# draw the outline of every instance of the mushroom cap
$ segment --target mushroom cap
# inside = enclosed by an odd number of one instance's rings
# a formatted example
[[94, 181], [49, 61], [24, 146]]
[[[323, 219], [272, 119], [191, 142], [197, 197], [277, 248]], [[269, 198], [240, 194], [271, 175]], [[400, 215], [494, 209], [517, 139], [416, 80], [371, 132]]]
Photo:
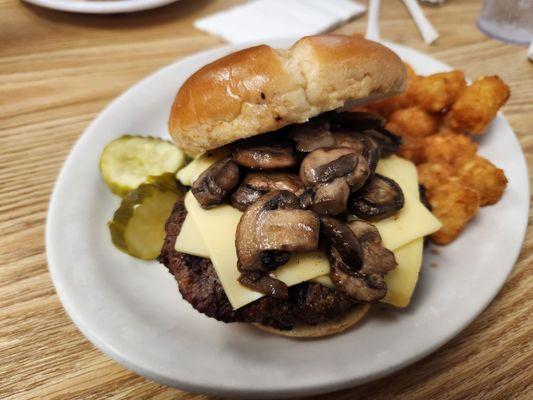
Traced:
[[276, 190], [287, 190], [293, 193], [297, 196], [301, 196], [305, 190], [304, 186], [297, 175], [285, 172], [249, 172], [242, 183], [233, 194], [231, 198], [231, 202], [232, 206], [242, 211], [259, 199], [264, 194]]
[[281, 265], [278, 261], [284, 259], [284, 263], [289, 260], [278, 257], [281, 253], [296, 251], [307, 251], [316, 250], [318, 246], [319, 230], [319, 218], [311, 211], [299, 209], [299, 198], [290, 191], [282, 190], [275, 190], [264, 195], [244, 211], [237, 226], [235, 241], [238, 260], [237, 268], [242, 272], [250, 272], [265, 273]]
[[354, 36], [328, 34], [304, 37], [287, 50], [261, 45], [236, 52], [210, 63], [193, 74], [180, 88], [175, 98], [169, 118], [169, 131], [176, 145], [189, 153], [196, 154], [228, 144], [235, 141], [278, 129], [293, 123], [302, 123], [324, 112], [337, 109], [354, 100], [361, 101], [367, 98], [376, 99], [398, 94], [404, 90], [407, 73], [404, 65], [398, 56], [383, 45]]
[[240, 176], [238, 167], [229, 156], [213, 164], [198, 177], [193, 184], [191, 191], [200, 204], [204, 208], [209, 208], [222, 202], [227, 198], [232, 190], [238, 185]]

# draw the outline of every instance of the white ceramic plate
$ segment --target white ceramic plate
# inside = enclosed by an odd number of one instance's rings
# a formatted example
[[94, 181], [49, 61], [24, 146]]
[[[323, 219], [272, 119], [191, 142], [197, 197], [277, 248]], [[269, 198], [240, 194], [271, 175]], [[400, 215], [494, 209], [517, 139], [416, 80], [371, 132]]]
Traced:
[[[136, 260], [115, 249], [111, 243], [106, 224], [120, 200], [112, 195], [101, 180], [98, 169], [99, 154], [107, 142], [124, 134], [146, 134], [168, 137], [166, 123], [173, 97], [184, 80], [198, 68], [240, 47], [230, 46], [194, 55], [162, 69], [127, 91], [102, 112], [81, 137], [68, 158], [58, 179], [50, 204], [47, 227], [47, 247], [50, 270], [58, 294], [69, 315], [80, 329], [97, 347], [134, 372], [169, 385], [191, 391], [225, 396], [274, 397], [320, 393], [356, 385], [388, 374], [410, 364], [438, 348], [469, 324], [489, 303], [500, 289], [513, 267], [525, 233], [529, 202], [527, 171], [524, 158], [514, 133], [501, 114], [494, 121], [489, 132], [481, 139], [480, 153], [505, 170], [510, 183], [503, 198], [497, 205], [484, 208], [456, 242], [440, 249], [438, 256], [427, 252], [421, 277], [411, 306], [407, 309], [372, 314], [355, 329], [337, 336], [319, 340], [293, 340], [267, 334], [243, 324], [223, 324], [200, 314], [181, 298], [175, 281], [161, 264]], [[402, 46], [390, 45], [399, 55], [424, 74], [447, 70], [448, 66], [430, 57]], [[291, 40], [270, 42], [275, 47], [288, 47]]]
[[96, 14], [106, 14], [127, 13], [150, 9], [160, 7], [177, 1], [179, 0], [102, 0], [104, 1], [96, 0], [23, 0], [29, 3], [46, 8], [69, 12]]

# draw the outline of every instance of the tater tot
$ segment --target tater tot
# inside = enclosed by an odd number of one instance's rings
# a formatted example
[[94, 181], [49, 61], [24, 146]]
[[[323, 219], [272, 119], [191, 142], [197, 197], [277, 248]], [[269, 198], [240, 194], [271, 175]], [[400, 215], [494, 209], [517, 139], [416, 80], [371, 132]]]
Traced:
[[454, 173], [452, 166], [446, 163], [435, 163], [427, 162], [417, 166], [419, 181], [429, 191], [430, 191], [443, 184], [453, 177]]
[[364, 110], [371, 113], [377, 114], [387, 119], [395, 110], [402, 108], [407, 107], [407, 100], [403, 94], [402, 95], [394, 96], [374, 103], [368, 104], [363, 106]]
[[456, 170], [455, 171], [461, 182], [479, 192], [480, 196], [480, 205], [482, 206], [495, 204], [500, 200], [506, 187], [508, 182], [503, 170], [496, 167], [491, 162], [484, 158], [476, 155], [477, 156], [462, 156], [456, 159], [453, 164]]
[[439, 136], [441, 133], [442, 135], [449, 134], [459, 135], [463, 135], [463, 133], [459, 131], [453, 129], [448, 126], [444, 125], [441, 125], [438, 132]]
[[427, 111], [436, 113], [444, 111], [450, 108], [456, 99], [466, 86], [466, 83], [463, 71], [456, 71], [438, 73], [424, 77], [420, 77], [411, 83], [408, 96], [412, 99], [412, 103]]
[[423, 137], [436, 133], [439, 128], [440, 119], [436, 116], [429, 113], [417, 107], [409, 107], [411, 108], [401, 109], [394, 112], [390, 115], [386, 126], [388, 130], [400, 136]]
[[460, 134], [456, 134], [449, 132], [451, 133], [441, 133], [427, 137], [425, 141], [425, 160], [431, 162], [439, 162], [450, 163], [461, 155], [475, 155], [477, 150], [478, 144], [467, 136]]
[[403, 142], [398, 151], [398, 155], [403, 158], [407, 159], [416, 164], [424, 163], [425, 159], [425, 142], [424, 138], [420, 138], [410, 137], [407, 136], [402, 138]]
[[494, 118], [499, 110], [505, 103], [509, 97], [510, 93], [509, 87], [497, 76], [492, 76], [488, 77], [482, 77], [463, 90], [453, 105], [445, 120], [448, 125], [453, 128], [467, 133], [480, 135], [484, 133], [488, 125]]
[[456, 239], [466, 225], [468, 221], [474, 217], [477, 213], [479, 208], [479, 193], [455, 179], [451, 179], [447, 183], [438, 186], [434, 189], [428, 192], [428, 197], [433, 210], [434, 215], [442, 222], [443, 226], [440, 230], [432, 234], [431, 238], [435, 243], [443, 245], [451, 242]]

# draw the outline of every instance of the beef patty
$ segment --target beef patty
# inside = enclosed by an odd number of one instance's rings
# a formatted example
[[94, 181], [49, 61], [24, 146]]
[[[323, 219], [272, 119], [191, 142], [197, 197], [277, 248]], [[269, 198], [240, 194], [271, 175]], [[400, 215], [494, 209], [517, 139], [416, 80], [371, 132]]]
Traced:
[[266, 296], [236, 310], [233, 310], [210, 260], [178, 252], [174, 248], [175, 242], [187, 213], [182, 201], [178, 201], [175, 205], [172, 214], [166, 223], [166, 238], [158, 261], [165, 265], [174, 276], [178, 283], [179, 289], [183, 297], [187, 301], [198, 311], [208, 316], [224, 322], [239, 322], [258, 323], [280, 329], [289, 330], [298, 325], [313, 325], [338, 316], [353, 308], [358, 304], [342, 293], [328, 288], [317, 283], [306, 282], [290, 287], [288, 300]]

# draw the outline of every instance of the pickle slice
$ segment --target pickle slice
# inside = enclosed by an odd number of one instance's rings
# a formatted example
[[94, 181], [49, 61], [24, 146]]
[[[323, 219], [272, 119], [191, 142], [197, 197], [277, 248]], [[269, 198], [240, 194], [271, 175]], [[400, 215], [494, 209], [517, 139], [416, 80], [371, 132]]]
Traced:
[[101, 155], [100, 162], [100, 170], [105, 182], [113, 193], [123, 197], [130, 191], [136, 188], [152, 175], [157, 176], [169, 172], [174, 173], [185, 164], [186, 160], [184, 153], [171, 143], [162, 139], [151, 137], [125, 135], [107, 144]]
[[147, 260], [153, 260], [159, 255], [165, 236], [165, 223], [172, 211], [174, 205], [178, 199], [183, 198], [185, 192], [182, 187], [178, 186], [172, 173], [168, 173], [160, 176], [147, 178], [149, 183], [144, 183], [130, 192], [124, 197], [120, 206], [114, 214], [112, 219], [108, 224], [113, 244], [121, 250], [134, 257]]

